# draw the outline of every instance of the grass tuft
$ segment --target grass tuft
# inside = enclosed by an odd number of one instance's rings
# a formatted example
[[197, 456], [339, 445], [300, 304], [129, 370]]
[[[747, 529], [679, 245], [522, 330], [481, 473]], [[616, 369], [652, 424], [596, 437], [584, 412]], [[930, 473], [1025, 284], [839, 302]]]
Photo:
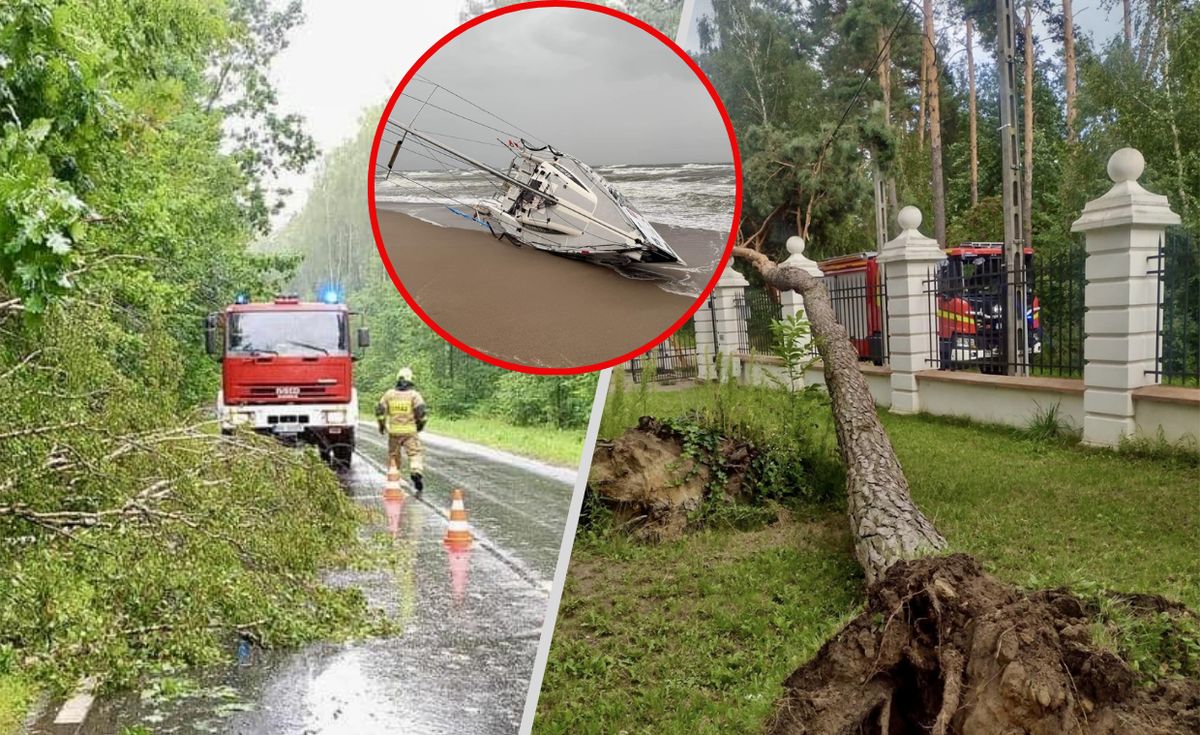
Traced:
[[32, 704], [34, 697], [34, 687], [24, 678], [16, 675], [0, 673], [0, 735], [15, 735], [20, 729]]
[[582, 454], [584, 431], [580, 429], [568, 429], [562, 430], [547, 426], [516, 426], [493, 419], [477, 417], [458, 419], [436, 418], [428, 426], [431, 432], [480, 444], [519, 455], [574, 469], [579, 466]]

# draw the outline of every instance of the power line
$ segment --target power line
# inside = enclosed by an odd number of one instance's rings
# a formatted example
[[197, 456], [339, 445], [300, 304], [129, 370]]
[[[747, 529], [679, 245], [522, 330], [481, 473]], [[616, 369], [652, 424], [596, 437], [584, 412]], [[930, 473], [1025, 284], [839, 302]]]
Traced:
[[844, 110], [836, 126], [824, 143], [818, 154], [818, 161], [823, 159], [825, 153], [844, 124], [854, 106], [857, 102], [866, 85], [877, 70], [885, 52], [890, 50], [891, 42], [902, 24], [907, 17], [907, 12], [913, 8], [913, 0], [906, 0], [896, 22], [878, 52], [869, 69], [864, 73], [862, 81]]

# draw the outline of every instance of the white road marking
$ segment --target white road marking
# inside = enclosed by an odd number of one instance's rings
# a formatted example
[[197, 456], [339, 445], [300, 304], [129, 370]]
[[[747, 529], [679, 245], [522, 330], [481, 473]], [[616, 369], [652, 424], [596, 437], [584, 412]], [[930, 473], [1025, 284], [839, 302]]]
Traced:
[[81, 725], [87, 717], [94, 700], [94, 689], [97, 681], [93, 676], [83, 680], [72, 697], [63, 704], [54, 721], [54, 725]]

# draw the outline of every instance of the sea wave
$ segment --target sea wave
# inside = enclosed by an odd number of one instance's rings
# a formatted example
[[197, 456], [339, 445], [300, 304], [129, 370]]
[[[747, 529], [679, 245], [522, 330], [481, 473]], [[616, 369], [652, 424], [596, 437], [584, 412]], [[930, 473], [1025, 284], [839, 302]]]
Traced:
[[[731, 230], [736, 188], [733, 165], [718, 163], [683, 163], [679, 164], [608, 164], [594, 168], [651, 221], [659, 224], [707, 230], [725, 234]], [[425, 170], [376, 177], [376, 199], [391, 203], [465, 205], [476, 200], [496, 196], [497, 188], [477, 170]]]

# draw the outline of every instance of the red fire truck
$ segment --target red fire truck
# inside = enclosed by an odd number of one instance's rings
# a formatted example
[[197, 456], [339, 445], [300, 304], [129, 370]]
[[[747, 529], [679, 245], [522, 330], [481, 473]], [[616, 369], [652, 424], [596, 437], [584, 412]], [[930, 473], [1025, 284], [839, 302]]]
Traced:
[[[1006, 346], [1003, 327], [1004, 281], [1001, 243], [965, 243], [946, 250], [947, 257], [935, 274], [937, 289], [936, 313], [939, 362], [943, 368], [979, 367], [986, 372], [1002, 372], [1005, 364], [1004, 353]], [[884, 294], [875, 252], [833, 258], [819, 263], [831, 295], [835, 314], [855, 345], [861, 359], [882, 363], [884, 338]], [[1041, 329], [1038, 299], [1028, 283], [1025, 290], [1025, 319], [1031, 355], [1041, 352]], [[1025, 266], [1027, 273], [1032, 266], [1033, 249], [1025, 248]]]
[[[351, 317], [357, 315], [346, 307], [336, 289], [323, 290], [320, 302], [301, 302], [296, 295], [282, 295], [267, 303], [251, 303], [241, 296], [220, 314], [210, 314], [205, 321], [206, 350], [222, 362], [222, 387], [217, 397], [217, 414], [224, 434], [243, 428], [291, 442], [303, 442], [315, 445], [326, 462], [338, 469], [348, 468], [353, 454], [357, 419], [357, 393], [352, 381], [352, 364], [357, 358], [350, 348]], [[369, 346], [369, 332], [361, 325], [357, 331], [357, 345], [360, 349]]]

